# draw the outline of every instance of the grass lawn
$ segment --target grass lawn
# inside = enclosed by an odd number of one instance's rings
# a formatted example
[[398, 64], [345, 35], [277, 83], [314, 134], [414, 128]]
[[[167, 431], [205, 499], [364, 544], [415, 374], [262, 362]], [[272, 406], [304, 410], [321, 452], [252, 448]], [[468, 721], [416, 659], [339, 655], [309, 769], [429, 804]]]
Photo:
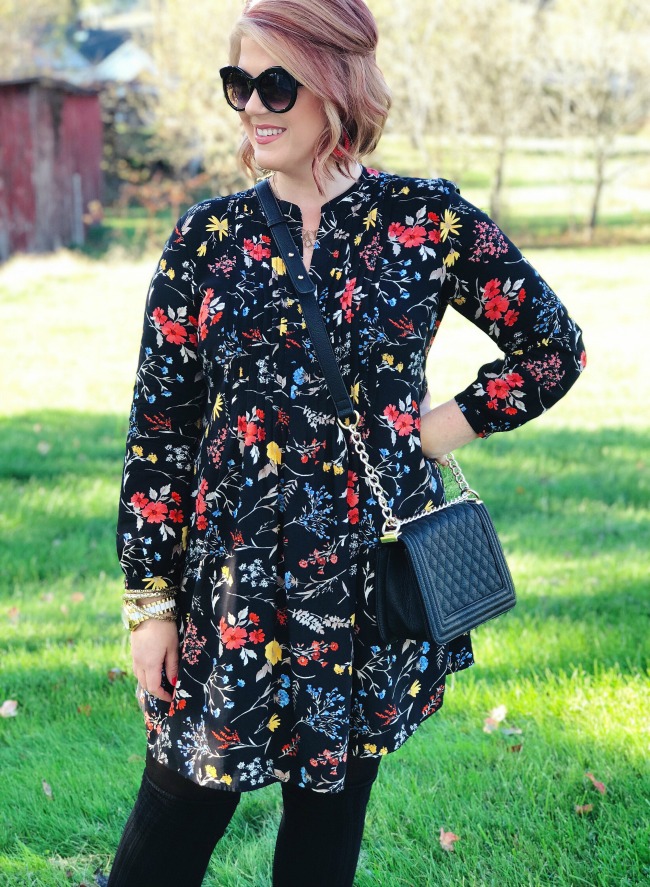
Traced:
[[[650, 883], [649, 673], [650, 607], [648, 592], [650, 418], [647, 411], [648, 247], [630, 247], [529, 253], [533, 262], [558, 291], [584, 329], [590, 368], [569, 396], [548, 415], [516, 432], [475, 443], [462, 454], [465, 472], [487, 501], [508, 553], [520, 599], [514, 612], [474, 633], [478, 665], [449, 681], [445, 706], [398, 752], [384, 760], [369, 813], [357, 887], [521, 887], [527, 885], [630, 887]], [[0, 269], [0, 321], [2, 329], [0, 416], [0, 700], [18, 700], [17, 716], [0, 719], [0, 886], [9, 887], [94, 884], [96, 872], [106, 872], [139, 784], [144, 754], [144, 733], [130, 675], [128, 639], [119, 621], [121, 574], [114, 555], [114, 525], [128, 412], [146, 288], [157, 257], [134, 260], [109, 256], [101, 263], [64, 253], [48, 258], [16, 259]], [[211, 864], [207, 887], [267, 887], [280, 806], [277, 786], [246, 794]], [[430, 377], [434, 399], [444, 399], [465, 386], [474, 368], [494, 355], [492, 343], [450, 311], [431, 354]], [[506, 706], [507, 716], [494, 733], [484, 733], [484, 719], [495, 706]], [[440, 828], [460, 836], [451, 854], [440, 849]], [[606, 784], [606, 794], [598, 792], [586, 774]], [[579, 815], [574, 808], [588, 804], [593, 808]]]

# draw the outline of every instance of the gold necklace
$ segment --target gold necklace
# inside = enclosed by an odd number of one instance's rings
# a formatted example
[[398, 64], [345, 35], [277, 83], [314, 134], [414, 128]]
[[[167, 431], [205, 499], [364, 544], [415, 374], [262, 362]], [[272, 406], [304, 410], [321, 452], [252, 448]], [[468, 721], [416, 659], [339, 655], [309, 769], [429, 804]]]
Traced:
[[[314, 230], [307, 229], [303, 227], [302, 230], [302, 238], [303, 246], [310, 249], [314, 247], [318, 240], [318, 229]], [[273, 173], [270, 178], [270, 185], [278, 200], [281, 199], [276, 186], [275, 177], [275, 173]]]

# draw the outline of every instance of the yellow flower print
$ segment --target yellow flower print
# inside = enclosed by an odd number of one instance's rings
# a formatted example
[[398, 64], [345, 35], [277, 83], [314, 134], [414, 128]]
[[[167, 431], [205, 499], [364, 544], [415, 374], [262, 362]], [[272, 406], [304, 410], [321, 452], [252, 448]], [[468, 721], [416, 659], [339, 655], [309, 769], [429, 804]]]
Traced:
[[333, 466], [334, 474], [336, 475], [340, 475], [344, 473], [344, 467], [340, 465], [336, 464]]
[[272, 732], [273, 732], [279, 727], [281, 722], [279, 717], [274, 713], [267, 724], [267, 728]]
[[387, 747], [383, 746], [385, 747], [380, 748], [379, 753], [380, 755], [384, 755], [388, 754], [388, 750]]
[[362, 240], [362, 236], [361, 235], [357, 235], [355, 238], [354, 243], [357, 247], [358, 246], [360, 245]]
[[396, 368], [398, 372], [402, 372], [404, 366], [405, 365], [401, 362], [397, 364]]
[[360, 383], [356, 383], [350, 387], [350, 394], [352, 399], [354, 403], [359, 404]]
[[222, 578], [225, 580], [228, 585], [232, 586], [234, 581], [232, 577], [230, 569], [227, 565], [223, 565], [221, 569], [222, 574]]
[[373, 208], [363, 221], [367, 231], [371, 227], [375, 227], [377, 218], [377, 208]]
[[280, 645], [275, 639], [266, 645], [265, 650], [265, 655], [268, 661], [273, 665], [277, 664], [282, 658], [282, 650]]
[[414, 697], [419, 693], [421, 689], [421, 685], [419, 681], [415, 680], [409, 689], [408, 694]]
[[381, 355], [383, 361], [384, 360], [389, 366], [393, 366], [394, 362], [394, 356], [390, 354], [386, 353]]
[[132, 452], [136, 455], [142, 457], [143, 455], [143, 448], [140, 446], [133, 446], [132, 448]]
[[204, 241], [199, 247], [197, 250], [197, 255], [201, 257], [205, 256], [207, 251], [207, 241]]
[[206, 231], [212, 233], [218, 233], [220, 242], [223, 238], [223, 236], [228, 234], [228, 219], [219, 220], [216, 216], [209, 216], [209, 225], [206, 225]]
[[277, 256], [272, 258], [272, 267], [278, 276], [283, 276], [286, 272], [286, 266], [282, 258]]
[[340, 279], [342, 275], [342, 271], [341, 270], [336, 268], [332, 268], [330, 272], [330, 275], [338, 280]]
[[410, 193], [410, 188], [407, 186], [405, 186], [401, 191], [400, 193], [407, 195]]
[[211, 777], [212, 778], [216, 778], [217, 776], [217, 772], [215, 767], [211, 765], [206, 765], [205, 770], [207, 775]]
[[167, 276], [171, 279], [173, 280], [175, 277], [175, 272], [173, 268], [169, 268], [167, 272]]
[[467, 298], [463, 296], [459, 296], [453, 299], [454, 304], [461, 305], [465, 304]]
[[452, 211], [445, 209], [443, 216], [443, 220], [440, 225], [441, 238], [444, 242], [449, 234], [456, 235], [459, 233], [462, 226], [460, 223], [460, 217]]
[[335, 664], [334, 666], [334, 670], [336, 674], [342, 674], [346, 671], [345, 666], [339, 664]]
[[185, 550], [187, 549], [189, 533], [189, 526], [183, 526], [182, 531], [181, 537], [181, 541], [182, 549]]
[[267, 446], [267, 456], [270, 460], [276, 464], [281, 464], [282, 460], [282, 451], [276, 442], [272, 441]]
[[165, 271], [167, 266], [167, 263], [165, 259], [161, 259], [160, 263], [159, 264], [160, 270]]
[[377, 746], [375, 744], [367, 743], [368, 744], [364, 744], [364, 749], [372, 754], [375, 754], [377, 750]]
[[144, 584], [147, 590], [159, 591], [168, 588], [168, 582], [162, 577], [150, 577], [145, 580]]
[[224, 400], [222, 394], [218, 393], [213, 409], [213, 415], [212, 413], [213, 418], [220, 416], [224, 406]]
[[326, 462], [324, 463], [323, 463], [322, 467], [325, 472], [329, 472], [332, 468], [332, 463]]
[[444, 264], [448, 267], [452, 267], [460, 256], [460, 254], [455, 250], [451, 250], [448, 254], [444, 259]]
[[154, 464], [158, 461], [158, 459], [157, 455], [152, 453], [147, 456], [147, 460]]
[[352, 626], [353, 625], [355, 624], [356, 614], [352, 614], [350, 618], [350, 622]]
[[286, 335], [288, 327], [287, 320], [286, 318], [281, 318], [280, 323], [279, 330], [279, 334], [282, 335]]
[[224, 774], [221, 778], [221, 782], [225, 784], [230, 785], [232, 782], [232, 777], [228, 774]]

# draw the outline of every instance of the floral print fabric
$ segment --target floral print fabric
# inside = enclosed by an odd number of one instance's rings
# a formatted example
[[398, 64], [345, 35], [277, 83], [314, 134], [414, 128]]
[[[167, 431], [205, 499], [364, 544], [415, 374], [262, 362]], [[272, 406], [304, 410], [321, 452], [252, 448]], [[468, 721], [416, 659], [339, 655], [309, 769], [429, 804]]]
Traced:
[[[200, 784], [227, 790], [250, 790], [281, 779], [327, 793], [342, 789], [348, 755], [379, 756], [395, 750], [442, 704], [446, 673], [468, 667], [473, 661], [469, 635], [442, 648], [412, 641], [382, 647], [376, 628], [373, 563], [383, 520], [357, 456], [339, 425], [294, 293], [253, 190], [200, 203], [184, 214], [168, 241], [150, 286], [127, 445], [118, 528], [118, 547], [128, 589], [175, 589], [181, 643], [179, 676], [170, 706], [139, 689], [151, 750], [158, 760]], [[499, 344], [505, 357], [487, 366], [456, 399], [472, 427], [483, 437], [518, 426], [546, 410], [568, 390], [585, 363], [580, 333], [553, 292], [502, 233], [448, 181], [404, 178], [364, 168], [357, 184], [324, 206], [310, 271], [341, 370], [361, 419], [359, 428], [396, 514], [404, 517], [444, 498], [436, 464], [422, 457], [419, 414], [426, 392], [425, 359], [447, 306], [452, 305]], [[298, 206], [281, 202], [297, 249], [301, 248], [301, 218]]]

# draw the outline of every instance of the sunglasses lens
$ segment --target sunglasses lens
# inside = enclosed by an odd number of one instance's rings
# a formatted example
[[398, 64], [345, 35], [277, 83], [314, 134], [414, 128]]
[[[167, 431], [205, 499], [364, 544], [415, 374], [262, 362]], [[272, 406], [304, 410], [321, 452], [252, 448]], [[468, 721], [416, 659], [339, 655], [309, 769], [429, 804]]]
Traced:
[[286, 110], [294, 98], [295, 92], [294, 84], [291, 78], [283, 71], [269, 71], [263, 76], [258, 84], [261, 98], [267, 106], [274, 111], [282, 111]]
[[225, 81], [225, 87], [228, 100], [233, 107], [240, 111], [244, 109], [251, 96], [251, 92], [248, 80], [237, 72], [234, 71], [229, 73]]

